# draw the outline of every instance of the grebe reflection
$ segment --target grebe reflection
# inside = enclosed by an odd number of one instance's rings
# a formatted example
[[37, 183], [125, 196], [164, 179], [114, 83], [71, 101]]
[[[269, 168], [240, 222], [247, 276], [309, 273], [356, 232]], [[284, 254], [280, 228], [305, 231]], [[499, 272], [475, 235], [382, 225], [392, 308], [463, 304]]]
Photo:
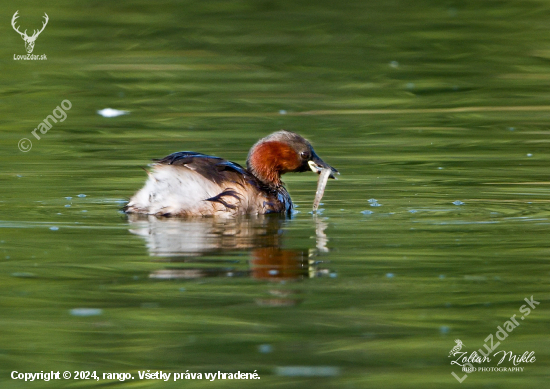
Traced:
[[256, 279], [273, 281], [292, 280], [316, 277], [329, 274], [329, 270], [320, 268], [319, 254], [328, 252], [326, 245], [328, 241], [325, 231], [328, 225], [324, 220], [314, 216], [316, 236], [316, 247], [305, 249], [287, 249], [282, 247], [284, 225], [293, 222], [283, 216], [275, 214], [224, 219], [216, 218], [160, 218], [153, 216], [129, 215], [130, 232], [144, 238], [149, 253], [158, 262], [170, 262], [171, 266], [152, 272], [149, 277], [155, 279], [193, 279], [207, 277], [251, 277]]

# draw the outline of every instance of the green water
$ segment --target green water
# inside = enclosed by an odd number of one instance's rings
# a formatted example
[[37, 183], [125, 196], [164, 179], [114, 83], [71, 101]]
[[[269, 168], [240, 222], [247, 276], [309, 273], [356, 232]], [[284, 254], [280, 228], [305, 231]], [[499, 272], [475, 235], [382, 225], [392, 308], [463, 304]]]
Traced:
[[[438, 387], [543, 388], [550, 377], [549, 327], [550, 135], [550, 3], [546, 1], [377, 1], [365, 2], [209, 1], [31, 2], [3, 7], [0, 29], [0, 164], [0, 380], [2, 388], [119, 386], [123, 387], [432, 388]], [[203, 152], [244, 163], [249, 147], [261, 137], [284, 127], [308, 137], [321, 157], [341, 172], [340, 180], [328, 182], [321, 216], [310, 215], [317, 178], [310, 173], [283, 176], [299, 212], [293, 219], [257, 218], [232, 221], [129, 220], [119, 209], [144, 182], [149, 161], [183, 149]], [[519, 373], [475, 372], [459, 384], [450, 372], [464, 376], [447, 355], [459, 338], [469, 353], [483, 347], [484, 340], [515, 313], [519, 323], [497, 350], [536, 353], [536, 360]], [[10, 379], [11, 372], [52, 371], [131, 372], [134, 380], [67, 380], [28, 382]], [[262, 380], [221, 381], [189, 380], [162, 382], [138, 379], [138, 370], [173, 372], [257, 372]], [[45, 11], [50, 21], [37, 40], [33, 54], [48, 56], [43, 62], [12, 59], [25, 53], [24, 42], [8, 23], [18, 9], [20, 30], [39, 28]], [[73, 104], [66, 117], [37, 139], [30, 132], [65, 99]], [[106, 119], [95, 112], [106, 107], [129, 111], [128, 115]], [[519, 310], [529, 296], [541, 304], [522, 320]], [[20, 138], [32, 140], [32, 149], [24, 153], [17, 148]]]

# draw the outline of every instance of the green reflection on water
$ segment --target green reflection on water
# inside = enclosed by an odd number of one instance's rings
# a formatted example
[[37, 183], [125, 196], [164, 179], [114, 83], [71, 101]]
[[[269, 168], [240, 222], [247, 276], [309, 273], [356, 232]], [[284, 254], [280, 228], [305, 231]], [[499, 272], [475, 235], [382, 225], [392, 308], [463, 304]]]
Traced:
[[[461, 386], [544, 388], [548, 375], [549, 220], [548, 91], [550, 47], [549, 2], [341, 2], [161, 2], [130, 1], [125, 3], [59, 1], [18, 5], [21, 29], [38, 27], [45, 11], [51, 21], [37, 40], [33, 54], [47, 54], [47, 61], [14, 61], [13, 54], [24, 54], [24, 43], [7, 22], [17, 8], [3, 7], [0, 102], [1, 194], [0, 200], [1, 378], [3, 387], [28, 387], [32, 384], [8, 379], [11, 371], [88, 370], [136, 373], [144, 369], [203, 372], [259, 370], [262, 387], [445, 387], [455, 384], [448, 354], [458, 337], [469, 351], [477, 350], [531, 295], [542, 304], [501, 344], [499, 350], [535, 350], [537, 361], [520, 373], [473, 373]], [[284, 180], [300, 212], [293, 220], [241, 225], [196, 227], [178, 223], [172, 240], [164, 229], [145, 224], [146, 235], [136, 234], [135, 225], [117, 211], [146, 178], [141, 168], [151, 160], [182, 149], [205, 152], [243, 163], [249, 147], [259, 138], [283, 127], [309, 137], [321, 157], [341, 172], [340, 180], [329, 182], [320, 219], [309, 215], [317, 178], [312, 174], [288, 175]], [[65, 99], [73, 103], [66, 120], [35, 139], [30, 132]], [[283, 366], [324, 366], [337, 368], [335, 377], [278, 377]], [[186, 239], [204, 249], [204, 238], [209, 247], [189, 262], [180, 244], [172, 254], [155, 250]], [[108, 120], [95, 112], [106, 107], [128, 110], [131, 114]], [[163, 382], [163, 387], [212, 387], [213, 382]], [[24, 137], [34, 142], [28, 154], [17, 150], [17, 142]], [[74, 316], [77, 308], [101, 309], [98, 316]], [[96, 382], [65, 381], [60, 385], [93, 386]], [[153, 382], [135, 380], [126, 386], [153, 386]], [[241, 381], [238, 386], [258, 387], [256, 382]], [[52, 382], [35, 387], [59, 387], [61, 382]]]

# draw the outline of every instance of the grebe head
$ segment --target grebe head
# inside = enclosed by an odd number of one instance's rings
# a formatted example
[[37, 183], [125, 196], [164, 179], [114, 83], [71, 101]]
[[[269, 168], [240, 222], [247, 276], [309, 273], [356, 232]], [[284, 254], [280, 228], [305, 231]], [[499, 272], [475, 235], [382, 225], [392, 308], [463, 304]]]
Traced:
[[310, 170], [319, 173], [324, 169], [331, 169], [331, 178], [335, 178], [333, 174], [339, 172], [327, 164], [318, 157], [310, 143], [298, 134], [289, 131], [281, 130], [270, 135], [258, 141], [250, 150], [247, 160], [247, 167], [250, 172], [264, 183], [270, 186], [277, 186], [281, 185], [280, 175], [289, 172], [304, 172]]

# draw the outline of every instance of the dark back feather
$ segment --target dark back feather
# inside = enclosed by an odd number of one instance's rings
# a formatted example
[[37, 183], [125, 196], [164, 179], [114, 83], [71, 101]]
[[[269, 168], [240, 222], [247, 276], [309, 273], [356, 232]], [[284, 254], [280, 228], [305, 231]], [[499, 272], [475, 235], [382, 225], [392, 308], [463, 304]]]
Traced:
[[195, 171], [207, 179], [212, 181], [218, 184], [222, 184], [226, 182], [232, 182], [237, 183], [243, 179], [250, 181], [256, 181], [255, 177], [253, 176], [239, 164], [217, 157], [189, 151], [184, 151], [171, 154], [159, 160], [153, 160], [159, 164], [164, 164], [178, 166], [185, 166], [190, 169]]

